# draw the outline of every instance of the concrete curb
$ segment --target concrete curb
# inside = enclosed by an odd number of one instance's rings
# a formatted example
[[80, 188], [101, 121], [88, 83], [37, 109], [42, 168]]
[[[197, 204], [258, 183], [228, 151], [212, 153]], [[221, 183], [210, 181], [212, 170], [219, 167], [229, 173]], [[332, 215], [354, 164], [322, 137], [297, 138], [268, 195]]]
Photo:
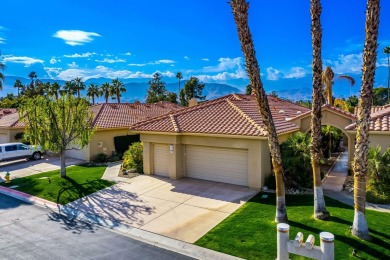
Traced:
[[198, 259], [214, 259], [218, 260], [241, 259], [233, 256], [197, 246], [186, 242], [174, 239], [136, 228], [130, 226], [114, 220], [106, 219], [96, 215], [85, 213], [76, 209], [63, 205], [62, 205], [12, 189], [0, 186], [0, 193], [28, 203], [54, 210], [58, 210], [60, 214], [68, 218], [75, 218], [81, 221], [98, 225], [102, 227], [137, 240], [165, 249]]

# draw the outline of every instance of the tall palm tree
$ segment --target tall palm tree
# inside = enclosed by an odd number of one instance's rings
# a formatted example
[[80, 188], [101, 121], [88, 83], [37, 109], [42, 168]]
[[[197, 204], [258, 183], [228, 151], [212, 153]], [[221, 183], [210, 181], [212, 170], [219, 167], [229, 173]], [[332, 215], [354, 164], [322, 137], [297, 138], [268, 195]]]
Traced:
[[285, 199], [285, 189], [283, 175], [283, 169], [281, 153], [278, 138], [265, 91], [262, 83], [259, 65], [257, 60], [253, 42], [248, 23], [248, 14], [249, 4], [244, 0], [231, 0], [229, 3], [232, 9], [237, 29], [242, 51], [246, 61], [245, 65], [256, 100], [259, 107], [259, 112], [268, 134], [268, 140], [272, 163], [276, 181], [276, 212], [275, 221], [278, 223], [284, 223], [288, 222]]
[[103, 94], [102, 93], [99, 87], [98, 86], [98, 85], [91, 83], [88, 88], [87, 91], [87, 96], [91, 98], [92, 99], [92, 103], [94, 106], [95, 102], [95, 97], [99, 97]]
[[[311, 123], [311, 133], [312, 143], [310, 151], [311, 157], [311, 162], [313, 174], [314, 194], [314, 217], [318, 219], [325, 219], [329, 217], [329, 213], [326, 208], [322, 187], [320, 166], [321, 150], [321, 117], [322, 83], [322, 57], [321, 53], [322, 45], [322, 35], [321, 20], [320, 20], [322, 9], [320, 0], [310, 0], [311, 25], [312, 45], [313, 48], [312, 53], [312, 100]], [[325, 79], [331, 79], [329, 84], [332, 84], [333, 76], [332, 70], [329, 67], [324, 71], [330, 73]], [[330, 96], [330, 102], [332, 97]]]
[[75, 84], [74, 81], [69, 81], [65, 82], [64, 90], [67, 94], [72, 95], [78, 94], [77, 93], [77, 89]]
[[[332, 69], [328, 66], [322, 73], [322, 82], [325, 86], [324, 93], [326, 97], [325, 99], [327, 104], [333, 105], [333, 87], [334, 73]], [[336, 78], [340, 79], [344, 79], [350, 82], [351, 88], [355, 83], [355, 81], [353, 77], [346, 75], [340, 75]]]
[[[4, 79], [5, 81], [5, 77], [3, 73], [3, 72], [5, 68], [5, 64], [1, 62], [0, 63], [0, 90], [2, 90], [3, 84]], [[1, 57], [1, 52], [0, 55]]]
[[180, 95], [180, 89], [181, 89], [180, 85], [181, 79], [183, 79], [182, 73], [181, 72], [177, 72], [176, 77], [178, 80], [178, 95]]
[[76, 92], [77, 92], [77, 97], [80, 98], [80, 90], [84, 90], [85, 89], [85, 85], [82, 79], [83, 78], [77, 77], [76, 78], [72, 80], [74, 84]]
[[388, 86], [387, 88], [388, 90], [387, 95], [389, 105], [390, 103], [390, 56], [389, 58], [390, 52], [390, 46], [386, 46], [384, 49], [384, 53], [387, 55], [388, 67]]
[[112, 80], [112, 94], [114, 94], [116, 96], [118, 104], [120, 103], [120, 97], [122, 92], [126, 92], [126, 88], [124, 87], [124, 83], [117, 78]]
[[107, 83], [103, 83], [100, 88], [101, 92], [105, 99], [105, 103], [108, 103], [108, 98], [112, 96], [113, 92], [112, 94], [112, 88], [110, 84], [106, 82]]
[[14, 88], [17, 88], [18, 93], [18, 97], [20, 93], [20, 90], [24, 88], [24, 86], [21, 81], [20, 79], [16, 79], [14, 84]]
[[358, 107], [357, 131], [355, 149], [355, 153], [353, 165], [354, 175], [354, 217], [352, 229], [352, 234], [362, 239], [369, 239], [369, 231], [365, 216], [366, 190], [366, 175], [368, 171], [368, 160], [367, 162], [369, 146], [369, 128], [371, 108], [371, 103], [376, 65], [377, 53], [377, 45], [379, 22], [380, 4], [380, 0], [368, 0], [367, 3], [365, 30], [366, 33], [363, 54], [362, 82]]
[[37, 76], [36, 72], [32, 71], [28, 74], [28, 76], [31, 80], [31, 85], [30, 85], [33, 90], [35, 87], [35, 80], [36, 80], [38, 76]]
[[54, 95], [55, 100], [58, 100], [59, 96], [59, 92], [61, 88], [61, 85], [57, 82], [53, 82], [55, 83], [51, 84], [50, 89], [50, 93], [53, 97]]

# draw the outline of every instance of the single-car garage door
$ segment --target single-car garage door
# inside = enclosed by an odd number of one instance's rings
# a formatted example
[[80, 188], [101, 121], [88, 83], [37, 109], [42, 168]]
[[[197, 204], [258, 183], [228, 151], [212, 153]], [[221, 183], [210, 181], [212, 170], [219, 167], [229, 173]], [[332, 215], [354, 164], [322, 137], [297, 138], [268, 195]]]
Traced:
[[188, 145], [186, 147], [186, 167], [187, 177], [214, 181], [234, 184], [248, 186], [248, 151], [243, 149], [222, 148]]
[[154, 155], [153, 160], [154, 174], [156, 175], [169, 177], [168, 171], [169, 159], [169, 146], [166, 144], [154, 144]]

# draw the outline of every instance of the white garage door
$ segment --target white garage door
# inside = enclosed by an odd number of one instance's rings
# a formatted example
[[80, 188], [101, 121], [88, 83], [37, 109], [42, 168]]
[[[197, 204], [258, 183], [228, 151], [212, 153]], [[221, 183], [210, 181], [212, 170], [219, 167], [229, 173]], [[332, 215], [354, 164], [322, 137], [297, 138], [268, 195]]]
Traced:
[[88, 145], [83, 148], [78, 150], [79, 149], [75, 149], [67, 150], [65, 153], [66, 157], [68, 157], [83, 160], [87, 160], [87, 153]]
[[225, 148], [209, 147], [188, 145], [186, 147], [186, 165], [187, 177], [214, 181], [234, 184], [248, 186], [248, 150]]
[[0, 133], [0, 144], [7, 143], [8, 143], [8, 139], [7, 135], [1, 135]]
[[154, 174], [156, 175], [169, 177], [168, 171], [169, 157], [169, 146], [166, 144], [154, 144], [154, 155], [153, 160], [154, 164]]

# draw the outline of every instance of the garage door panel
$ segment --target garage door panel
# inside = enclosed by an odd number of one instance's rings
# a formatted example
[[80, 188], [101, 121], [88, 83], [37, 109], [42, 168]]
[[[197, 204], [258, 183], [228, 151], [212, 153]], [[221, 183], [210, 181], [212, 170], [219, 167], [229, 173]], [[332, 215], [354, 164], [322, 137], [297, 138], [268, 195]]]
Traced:
[[167, 144], [154, 144], [154, 155], [153, 159], [154, 165], [153, 163], [154, 169], [154, 174], [156, 175], [168, 177], [169, 176], [168, 172], [169, 158], [169, 148]]
[[186, 162], [187, 176], [189, 177], [215, 181], [248, 186], [248, 151], [243, 149], [224, 148], [187, 145], [186, 150]]

